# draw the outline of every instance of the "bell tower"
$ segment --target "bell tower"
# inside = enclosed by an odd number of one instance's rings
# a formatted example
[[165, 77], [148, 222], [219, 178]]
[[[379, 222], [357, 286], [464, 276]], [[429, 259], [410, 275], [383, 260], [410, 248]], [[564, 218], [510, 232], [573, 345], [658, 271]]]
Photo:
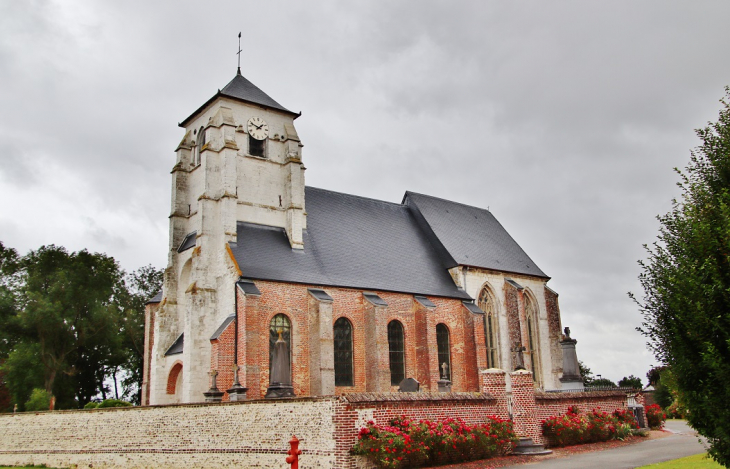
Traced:
[[[293, 121], [301, 115], [285, 108], [243, 76], [239, 70], [230, 82], [179, 124], [184, 130], [184, 135], [176, 150], [176, 160], [172, 170], [172, 187], [168, 263], [165, 273], [162, 302], [154, 325], [154, 338], [150, 372], [151, 404], [200, 401], [209, 384], [207, 374], [210, 369], [210, 337], [220, 323], [234, 311], [234, 284], [241, 274], [229, 251], [228, 242], [246, 242], [237, 238], [237, 222], [245, 222], [284, 228], [292, 249], [304, 249], [303, 232], [306, 227], [304, 191], [304, 166], [302, 162], [302, 145]], [[178, 361], [182, 363], [180, 388], [170, 395], [169, 372]]]

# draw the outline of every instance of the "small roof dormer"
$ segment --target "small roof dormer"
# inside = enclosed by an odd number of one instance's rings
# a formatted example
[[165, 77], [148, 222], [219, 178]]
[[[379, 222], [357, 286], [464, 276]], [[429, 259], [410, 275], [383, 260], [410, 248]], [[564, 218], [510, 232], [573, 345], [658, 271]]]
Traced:
[[295, 119], [301, 115], [301, 113], [296, 113], [289, 110], [284, 107], [243, 76], [241, 74], [239, 69], [236, 75], [223, 89], [219, 89], [217, 93], [178, 125], [184, 127], [219, 97], [224, 97], [245, 103], [254, 104], [263, 108], [278, 111], [291, 116]]

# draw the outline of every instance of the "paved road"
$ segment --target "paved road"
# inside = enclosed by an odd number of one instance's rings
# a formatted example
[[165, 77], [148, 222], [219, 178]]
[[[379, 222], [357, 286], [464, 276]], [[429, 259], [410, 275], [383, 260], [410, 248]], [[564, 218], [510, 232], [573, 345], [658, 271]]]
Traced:
[[703, 443], [699, 442], [695, 432], [682, 421], [667, 421], [665, 428], [673, 433], [671, 436], [608, 450], [580, 454], [573, 456], [540, 461], [538, 459], [533, 463], [505, 467], [529, 469], [572, 469], [595, 468], [630, 469], [644, 465], [666, 461], [705, 452], [706, 448]]

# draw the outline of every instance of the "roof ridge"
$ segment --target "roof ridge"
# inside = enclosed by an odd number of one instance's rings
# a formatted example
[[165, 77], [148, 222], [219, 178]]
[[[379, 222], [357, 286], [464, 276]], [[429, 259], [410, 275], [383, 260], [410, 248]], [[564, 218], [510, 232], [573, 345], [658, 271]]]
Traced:
[[491, 210], [487, 209], [473, 205], [470, 205], [465, 203], [454, 201], [440, 197], [430, 195], [407, 190], [404, 198], [404, 202], [407, 195], [411, 194], [413, 195], [426, 197], [438, 200], [471, 208], [485, 211], [491, 214]]
[[341, 192], [328, 189], [326, 189], [310, 186], [305, 186], [306, 189], [312, 189], [320, 191], [343, 195], [348, 197], [372, 201], [401, 207], [406, 208], [405, 204], [383, 200], [379, 199]]

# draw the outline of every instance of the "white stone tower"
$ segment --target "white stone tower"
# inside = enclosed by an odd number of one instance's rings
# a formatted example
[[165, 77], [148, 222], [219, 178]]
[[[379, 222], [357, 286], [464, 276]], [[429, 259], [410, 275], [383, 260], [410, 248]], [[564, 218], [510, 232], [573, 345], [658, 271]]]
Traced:
[[294, 126], [294, 120], [300, 115], [287, 110], [241, 75], [239, 68], [237, 76], [179, 125], [185, 129], [184, 137], [176, 149], [176, 162], [172, 170], [172, 189], [168, 265], [165, 272], [162, 301], [153, 326], [154, 336], [150, 367], [150, 404], [201, 401], [209, 386], [210, 354], [210, 336], [226, 317], [234, 313], [234, 285], [240, 274], [227, 243], [237, 241], [237, 222], [242, 221], [284, 228], [293, 249], [303, 249], [302, 230], [306, 228], [304, 200], [304, 168], [301, 157], [302, 146]]

